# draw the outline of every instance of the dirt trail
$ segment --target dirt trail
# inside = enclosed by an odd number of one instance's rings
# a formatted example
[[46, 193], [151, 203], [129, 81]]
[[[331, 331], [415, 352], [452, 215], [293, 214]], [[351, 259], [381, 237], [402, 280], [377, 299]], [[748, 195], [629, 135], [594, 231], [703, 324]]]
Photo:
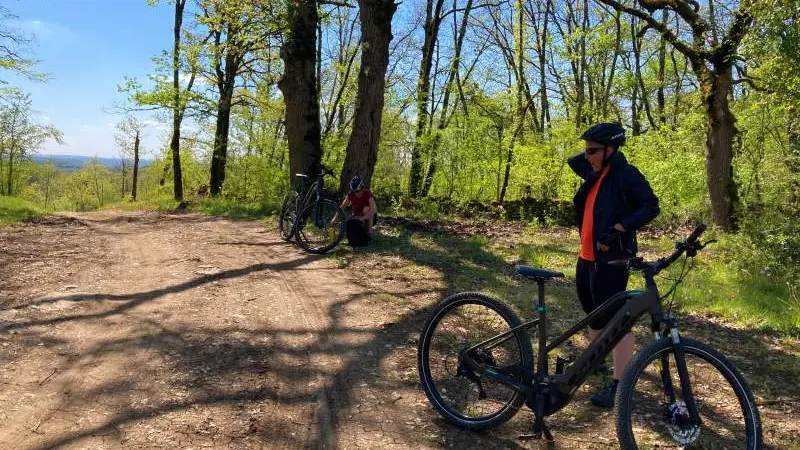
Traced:
[[344, 275], [331, 273], [329, 264], [295, 250], [254, 222], [237, 222], [200, 216], [167, 216], [137, 213], [104, 213], [46, 220], [39, 225], [14, 228], [2, 236], [2, 294], [2, 356], [0, 406], [0, 448], [144, 448], [171, 447], [302, 448], [330, 446], [329, 377], [349, 356], [345, 340], [329, 332], [336, 327], [326, 310], [356, 292]]
[[[500, 430], [481, 434], [459, 431], [440, 421], [417, 386], [415, 339], [427, 307], [442, 295], [435, 275], [408, 278], [394, 274], [390, 256], [368, 268], [354, 263], [348, 270], [336, 267], [337, 259], [311, 256], [280, 240], [271, 228], [254, 221], [236, 221], [199, 215], [170, 215], [136, 212], [104, 212], [43, 219], [40, 223], [16, 226], [0, 231], [0, 449], [64, 449], [225, 448], [239, 449], [506, 448], [540, 448], [540, 443], [516, 441], [516, 434], [526, 429], [530, 414], [522, 413]], [[588, 408], [583, 406], [551, 421], [560, 437], [555, 448], [615, 448], [611, 413]]]

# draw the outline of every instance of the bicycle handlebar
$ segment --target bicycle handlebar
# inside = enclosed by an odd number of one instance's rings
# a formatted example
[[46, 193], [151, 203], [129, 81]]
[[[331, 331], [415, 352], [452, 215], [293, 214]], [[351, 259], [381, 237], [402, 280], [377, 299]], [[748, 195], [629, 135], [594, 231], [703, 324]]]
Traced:
[[687, 243], [694, 243], [707, 228], [708, 227], [704, 224], [700, 223], [686, 240]]
[[[320, 178], [325, 176], [326, 175], [330, 175], [328, 176], [334, 177], [336, 176], [334, 171], [333, 170], [328, 168], [321, 164], [319, 166], [321, 170], [317, 178]], [[311, 177], [307, 174], [296, 173], [295, 175], [301, 177], [307, 177]]]
[[698, 239], [708, 227], [702, 223], [697, 226], [686, 240], [677, 242], [675, 251], [670, 256], [660, 259], [653, 264], [653, 269], [654, 275], [665, 269], [683, 255], [685, 252], [690, 251], [690, 256], [694, 256], [698, 250], [702, 249], [703, 245], [698, 242]]
[[698, 250], [702, 249], [705, 245], [712, 241], [703, 244], [697, 241], [707, 228], [707, 225], [700, 223], [686, 239], [677, 242], [675, 251], [667, 257], [661, 258], [656, 261], [646, 261], [641, 257], [635, 257], [628, 259], [613, 261], [608, 262], [612, 265], [626, 266], [630, 269], [641, 270], [648, 268], [652, 269], [652, 274], [655, 275], [671, 265], [685, 253], [688, 252], [691, 257], [695, 256]]
[[334, 177], [336, 176], [334, 171], [323, 166], [322, 165], [322, 170], [323, 176], [327, 174], [328, 175], [332, 177]]

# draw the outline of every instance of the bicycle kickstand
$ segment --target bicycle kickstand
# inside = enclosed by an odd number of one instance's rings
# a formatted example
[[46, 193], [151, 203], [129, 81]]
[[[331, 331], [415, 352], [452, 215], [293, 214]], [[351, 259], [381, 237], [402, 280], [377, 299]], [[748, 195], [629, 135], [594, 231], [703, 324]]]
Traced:
[[544, 403], [541, 397], [536, 400], [536, 406], [535, 417], [532, 426], [532, 433], [525, 433], [519, 436], [519, 440], [540, 439], [544, 436], [547, 441], [554, 441], [554, 438], [544, 420]]
[[540, 439], [544, 436], [547, 441], [554, 441], [554, 438], [546, 424], [545, 425], [544, 419], [537, 416], [534, 420], [533, 425], [532, 432], [528, 433], [521, 434], [519, 437], [520, 440]]

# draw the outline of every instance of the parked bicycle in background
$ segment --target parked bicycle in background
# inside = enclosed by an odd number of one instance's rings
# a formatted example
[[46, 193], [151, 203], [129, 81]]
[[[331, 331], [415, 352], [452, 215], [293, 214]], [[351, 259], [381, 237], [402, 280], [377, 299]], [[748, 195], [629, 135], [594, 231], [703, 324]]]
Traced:
[[[321, 169], [311, 184], [304, 182], [301, 191], [291, 190], [285, 197], [280, 211], [278, 228], [282, 239], [289, 241], [294, 237], [297, 244], [305, 250], [311, 253], [318, 254], [324, 253], [334, 248], [343, 239], [346, 216], [338, 203], [324, 197], [324, 176], [335, 176], [334, 172], [324, 166], [320, 165]], [[309, 174], [296, 174], [305, 181], [309, 180]]]

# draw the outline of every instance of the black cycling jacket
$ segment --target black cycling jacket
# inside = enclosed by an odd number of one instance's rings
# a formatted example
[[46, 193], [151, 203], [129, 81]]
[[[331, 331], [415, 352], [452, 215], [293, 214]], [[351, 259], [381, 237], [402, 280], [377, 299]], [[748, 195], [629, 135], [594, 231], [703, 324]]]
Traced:
[[[610, 158], [608, 162], [609, 171], [602, 183], [595, 199], [593, 229], [593, 242], [596, 261], [603, 262], [635, 256], [637, 251], [636, 231], [654, 219], [660, 213], [659, 202], [646, 179], [635, 167], [629, 164], [622, 152], [616, 151]], [[573, 199], [578, 229], [582, 226], [586, 199], [591, 188], [599, 178], [599, 174], [595, 172], [582, 153], [568, 159], [568, 163], [574, 172], [584, 180]], [[611, 243], [609, 251], [597, 251], [597, 242]], [[612, 228], [617, 222], [625, 228], [625, 233], [615, 233]]]

